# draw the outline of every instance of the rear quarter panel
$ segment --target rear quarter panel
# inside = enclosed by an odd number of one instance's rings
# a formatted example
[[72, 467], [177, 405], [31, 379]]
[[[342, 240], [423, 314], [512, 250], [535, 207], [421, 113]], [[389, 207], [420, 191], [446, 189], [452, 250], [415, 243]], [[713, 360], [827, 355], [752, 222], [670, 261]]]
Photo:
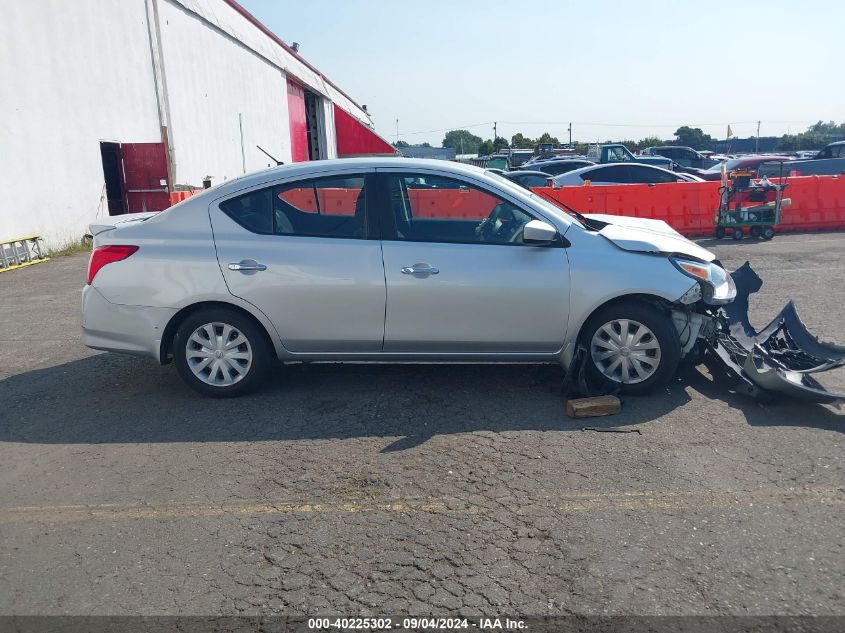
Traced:
[[179, 310], [201, 302], [217, 301], [241, 307], [258, 319], [268, 332], [278, 355], [284, 351], [277, 332], [266, 315], [255, 306], [231, 294], [227, 287], [218, 263], [208, 211], [209, 197], [196, 196], [149, 220], [103, 233], [96, 237], [95, 246], [111, 244], [129, 244], [139, 246], [139, 250], [128, 259], [107, 265], [99, 271], [92, 285], [111, 303], [130, 306], [144, 306]]

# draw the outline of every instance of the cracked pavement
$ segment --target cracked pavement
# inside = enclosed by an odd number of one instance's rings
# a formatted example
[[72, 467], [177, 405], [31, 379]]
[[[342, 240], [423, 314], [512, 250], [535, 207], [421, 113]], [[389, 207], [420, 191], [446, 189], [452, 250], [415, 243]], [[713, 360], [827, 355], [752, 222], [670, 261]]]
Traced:
[[[626, 398], [620, 415], [583, 421], [569, 420], [555, 388], [559, 370], [534, 366], [376, 365], [312, 365], [285, 367], [260, 393], [236, 400], [205, 400], [183, 386], [172, 367], [159, 367], [149, 360], [92, 352], [79, 343], [79, 292], [88, 258], [79, 254], [0, 275], [2, 293], [0, 350], [0, 614], [358, 615], [493, 614], [845, 615], [845, 561], [841, 533], [845, 512], [844, 412], [833, 407], [786, 402], [763, 406], [728, 393], [700, 368], [685, 368], [667, 390], [649, 397]], [[773, 242], [700, 241], [732, 269], [749, 259], [766, 284], [752, 299], [752, 321], [763, 325], [792, 297], [813, 333], [845, 343], [842, 302], [845, 297], [845, 232], [777, 236]], [[643, 435], [584, 432], [582, 426], [630, 426]], [[845, 391], [845, 370], [823, 377], [828, 387]]]

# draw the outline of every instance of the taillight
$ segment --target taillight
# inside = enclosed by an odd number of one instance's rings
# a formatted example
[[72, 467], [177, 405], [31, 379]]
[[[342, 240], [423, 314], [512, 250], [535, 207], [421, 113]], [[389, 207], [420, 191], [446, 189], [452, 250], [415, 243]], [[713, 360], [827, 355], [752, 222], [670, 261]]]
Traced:
[[126, 259], [138, 250], [139, 246], [129, 245], [108, 245], [101, 246], [93, 250], [89, 262], [87, 282], [90, 285], [101, 268], [108, 264]]

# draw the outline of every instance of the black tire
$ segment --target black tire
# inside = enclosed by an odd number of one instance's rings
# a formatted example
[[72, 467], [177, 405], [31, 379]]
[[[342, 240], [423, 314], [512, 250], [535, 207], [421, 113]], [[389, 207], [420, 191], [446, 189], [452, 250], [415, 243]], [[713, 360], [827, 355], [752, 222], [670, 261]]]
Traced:
[[[681, 357], [681, 347], [679, 335], [669, 315], [648, 303], [633, 300], [620, 302], [602, 308], [590, 317], [582, 329], [581, 341], [587, 349], [587, 371], [596, 379], [609, 380], [620, 385], [623, 393], [634, 395], [644, 394], [666, 385], [674, 375]], [[639, 382], [628, 384], [623, 383], [621, 377], [612, 377], [602, 372], [593, 357], [592, 340], [602, 327], [620, 319], [634, 321], [645, 326], [652, 333], [658, 344], [660, 357], [657, 367], [649, 377]]]
[[[220, 307], [200, 310], [190, 315], [180, 324], [174, 337], [173, 350], [174, 363], [180, 376], [187, 385], [202, 395], [219, 398], [235, 397], [243, 395], [258, 387], [265, 377], [275, 355], [266, 333], [252, 319], [235, 309]], [[228, 325], [234, 330], [229, 339], [235, 341], [238, 333], [246, 339], [246, 345], [242, 344], [236, 350], [246, 353], [251, 353], [251, 361], [247, 366], [246, 371], [231, 384], [211, 384], [200, 379], [189, 366], [188, 353], [188, 343], [195, 332], [201, 325], [216, 323]], [[226, 367], [227, 373], [231, 374], [232, 370]], [[221, 369], [218, 375], [223, 376]]]
[[772, 239], [775, 235], [775, 231], [774, 227], [770, 226], [765, 226], [762, 232], [762, 238], [767, 241]]
[[715, 238], [718, 239], [723, 239], [725, 236], [725, 228], [722, 226], [717, 226], [715, 230]]
[[744, 233], [742, 229], [740, 228], [734, 228], [732, 234], [733, 239], [738, 241], [743, 239], [744, 237]]
[[756, 238], [761, 238], [763, 234], [763, 227], [762, 227], [758, 225], [755, 225], [750, 227], [750, 235]]

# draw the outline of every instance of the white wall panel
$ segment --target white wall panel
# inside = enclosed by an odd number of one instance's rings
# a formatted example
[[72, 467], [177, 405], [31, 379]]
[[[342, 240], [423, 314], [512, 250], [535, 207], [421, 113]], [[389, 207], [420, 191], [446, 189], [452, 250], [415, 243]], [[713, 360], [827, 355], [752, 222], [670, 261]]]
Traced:
[[0, 206], [0, 240], [33, 233], [43, 235], [49, 247], [60, 247], [82, 236], [102, 205], [102, 214], [106, 214], [99, 141], [154, 142], [161, 141], [144, 0], [39, 0], [3, 3], [3, 15], [0, 21], [0, 68], [3, 72], [0, 98], [0, 180], [3, 184], [3, 202]]
[[[167, 83], [176, 183], [200, 186], [204, 177], [210, 175], [218, 183], [244, 173], [239, 115], [243, 123], [243, 153], [247, 172], [265, 168], [272, 162], [255, 145], [259, 145], [286, 164], [291, 159], [286, 80], [284, 73], [251, 50], [179, 4], [168, 0], [159, 0], [159, 20], [163, 61]], [[220, 1], [217, 6], [229, 6]]]
[[366, 124], [371, 125], [369, 115], [350, 99], [312, 70], [293, 55], [279, 45], [253, 24], [247, 20], [234, 9], [222, 0], [173, 0], [192, 12], [201, 16], [221, 30], [227, 33], [287, 73], [297, 78], [298, 82], [303, 84], [317, 93], [327, 97], [346, 111]]

